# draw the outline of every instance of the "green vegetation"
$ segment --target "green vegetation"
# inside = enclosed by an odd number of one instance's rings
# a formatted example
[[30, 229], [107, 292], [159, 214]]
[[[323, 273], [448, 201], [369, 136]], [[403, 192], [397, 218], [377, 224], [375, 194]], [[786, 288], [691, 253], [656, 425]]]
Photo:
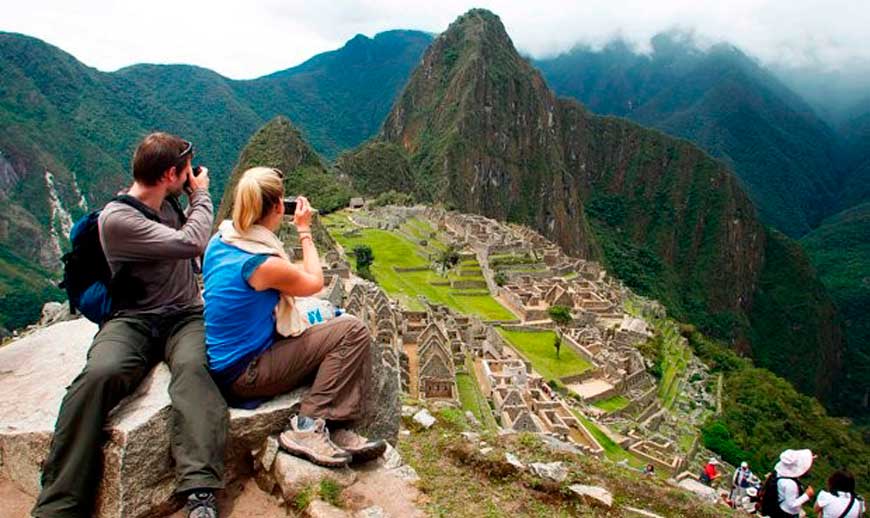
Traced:
[[0, 337], [4, 336], [6, 332], [21, 328], [39, 319], [42, 304], [51, 300], [60, 301], [65, 299], [65, 294], [50, 281], [49, 273], [20, 257], [0, 244]]
[[597, 401], [592, 405], [609, 413], [621, 410], [630, 404], [630, 400], [621, 395], [617, 395], [609, 398]]
[[353, 247], [352, 252], [354, 257], [356, 268], [356, 272], [363, 278], [372, 281], [376, 280], [371, 272], [370, 267], [374, 260], [374, 256], [370, 246], [363, 244], [358, 244]]
[[550, 318], [557, 326], [565, 326], [571, 323], [573, 319], [571, 312], [571, 308], [559, 305], [554, 305], [549, 307], [547, 311]]
[[[347, 218], [341, 213], [324, 218], [327, 228], [346, 251], [358, 245], [368, 245], [377, 259], [371, 266], [371, 271], [379, 284], [389, 295], [400, 300], [410, 309], [419, 310], [424, 309], [418, 297], [424, 297], [433, 303], [442, 304], [463, 313], [479, 316], [485, 320], [513, 320], [517, 318], [487, 293], [483, 293], [479, 290], [467, 290], [455, 289], [448, 285], [444, 286], [432, 283], [444, 283], [445, 279], [430, 269], [430, 261], [422, 256], [422, 246], [396, 233], [377, 229], [357, 229], [358, 234], [350, 234], [346, 232]], [[407, 268], [422, 269], [419, 271], [396, 271], [396, 268]], [[448, 276], [447, 282], [453, 277]]]
[[870, 409], [867, 405], [867, 395], [870, 391], [870, 320], [867, 316], [867, 310], [870, 306], [870, 201], [827, 219], [821, 226], [801, 240], [821, 280], [831, 295], [843, 320], [847, 338], [847, 346], [842, 363], [845, 367], [845, 374], [834, 380], [835, 397], [833, 401], [839, 411], [862, 417], [862, 421], [870, 422]]
[[533, 368], [547, 380], [556, 379], [579, 374], [593, 367], [590, 363], [569, 348], [565, 349], [557, 359], [553, 345], [556, 334], [551, 331], [530, 332], [509, 330], [499, 327], [498, 332], [520, 353], [531, 362]]
[[606, 434], [592, 421], [580, 412], [572, 408], [572, 412], [583, 424], [590, 433], [602, 447], [608, 459], [618, 462], [625, 460], [632, 466], [640, 468], [646, 464], [630, 452], [624, 449], [615, 442]]
[[308, 197], [314, 207], [324, 214], [346, 207], [353, 193], [346, 183], [335, 174], [326, 170], [316, 152], [307, 144], [299, 130], [285, 117], [277, 117], [260, 128], [254, 133], [241, 153], [237, 164], [228, 180], [217, 214], [216, 222], [231, 217], [235, 193], [235, 188], [244, 172], [251, 167], [262, 166], [277, 168], [283, 172], [284, 193], [288, 196], [303, 195]]
[[342, 487], [335, 481], [329, 478], [322, 479], [319, 484], [318, 493], [319, 497], [325, 502], [337, 507], [343, 507], [343, 503], [341, 499]]
[[473, 369], [473, 361], [470, 357], [466, 358], [465, 365], [467, 372], [456, 372], [456, 379], [459, 392], [459, 398], [464, 410], [470, 411], [486, 430], [492, 432], [496, 431], [498, 427], [487, 400], [480, 390]]
[[837, 356], [842, 354], [843, 340], [839, 317], [829, 296], [799, 245], [776, 231], [770, 230], [767, 234], [767, 243], [765, 261], [749, 317], [752, 327], [752, 351], [756, 364], [790, 380], [798, 389], [808, 394], [815, 394], [823, 401], [830, 401], [833, 388], [833, 379], [840, 375]]
[[757, 206], [762, 219], [793, 238], [804, 234], [835, 206], [841, 188], [837, 176], [837, 141], [835, 135], [820, 118], [812, 114], [804, 103], [750, 57], [729, 45], [721, 45], [699, 52], [694, 43], [665, 33], [652, 38], [652, 53], [638, 53], [618, 41], [598, 50], [579, 47], [558, 57], [535, 62], [557, 94], [575, 97], [595, 113], [621, 116], [689, 140], [730, 165]]
[[799, 393], [790, 383], [767, 370], [754, 367], [751, 361], [739, 357], [726, 346], [686, 326], [685, 331], [694, 352], [712, 368], [714, 373], [722, 373], [725, 378], [723, 394], [723, 412], [706, 423], [702, 431], [704, 445], [719, 454], [729, 463], [736, 464], [743, 460], [749, 461], [755, 472], [764, 472], [772, 469], [781, 451], [787, 448], [809, 448], [818, 455], [812, 473], [812, 485], [823, 488], [826, 477], [835, 469], [848, 469], [854, 474], [861, 494], [870, 491], [870, 443], [844, 421], [830, 416], [817, 400]]

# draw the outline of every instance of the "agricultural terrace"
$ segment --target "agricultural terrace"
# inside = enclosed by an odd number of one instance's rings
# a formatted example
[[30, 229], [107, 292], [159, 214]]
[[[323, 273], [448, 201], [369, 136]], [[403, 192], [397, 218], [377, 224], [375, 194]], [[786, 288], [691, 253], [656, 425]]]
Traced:
[[[418, 297], [424, 297], [433, 303], [444, 305], [464, 314], [474, 315], [488, 321], [504, 321], [515, 320], [516, 316], [495, 300], [485, 287], [460, 289], [450, 285], [455, 281], [481, 281], [481, 285], [485, 286], [479, 264], [474, 260], [465, 260], [443, 276], [430, 269], [432, 258], [447, 247], [440, 241], [432, 236], [436, 234], [428, 223], [415, 219], [408, 220], [396, 231], [355, 227], [345, 213], [335, 213], [324, 217], [324, 223], [332, 236], [341, 246], [349, 262], [356, 267], [351, 250], [357, 245], [364, 244], [370, 246], [375, 257], [370, 269], [378, 284], [392, 297], [398, 300], [407, 308], [413, 310], [425, 309]], [[418, 269], [415, 271], [395, 271], [397, 269]]]
[[500, 327], [496, 330], [503, 337], [531, 363], [534, 370], [548, 380], [556, 379], [579, 374], [593, 367], [588, 361], [580, 356], [564, 343], [561, 348], [557, 359], [554, 345], [556, 334], [552, 331], [543, 331], [533, 332], [508, 330]]

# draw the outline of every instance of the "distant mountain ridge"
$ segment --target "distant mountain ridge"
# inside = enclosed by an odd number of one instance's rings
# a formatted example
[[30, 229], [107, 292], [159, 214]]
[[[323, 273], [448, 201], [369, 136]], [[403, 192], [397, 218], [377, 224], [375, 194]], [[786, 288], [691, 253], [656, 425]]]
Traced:
[[576, 98], [596, 113], [618, 115], [693, 141], [714, 156], [725, 160], [734, 170], [758, 209], [763, 221], [794, 237], [803, 235], [829, 215], [839, 210], [841, 156], [840, 143], [836, 132], [817, 116], [809, 105], [753, 60], [731, 45], [719, 44], [707, 50], [698, 50], [692, 40], [675, 33], [665, 33], [651, 39], [652, 51], [649, 55], [636, 53], [623, 42], [615, 41], [598, 51], [580, 47], [554, 58], [535, 62], [556, 92]]

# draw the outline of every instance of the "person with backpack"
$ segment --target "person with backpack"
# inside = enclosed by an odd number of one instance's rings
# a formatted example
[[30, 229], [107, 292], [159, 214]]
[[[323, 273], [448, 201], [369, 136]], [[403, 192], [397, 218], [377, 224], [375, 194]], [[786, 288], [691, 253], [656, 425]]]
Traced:
[[[213, 212], [207, 169], [201, 167], [197, 177], [192, 168], [193, 144], [168, 133], [151, 133], [141, 141], [135, 151], [132, 164], [133, 182], [127, 195], [109, 202], [98, 216], [98, 237], [111, 278], [81, 280], [72, 257], [66, 265], [65, 281], [79, 303], [90, 297], [85, 292], [99, 286], [106, 294], [88, 315], [100, 323], [82, 372], [72, 381], [62, 402], [48, 456], [42, 468], [42, 489], [31, 515], [42, 518], [91, 516], [100, 474], [105, 420], [110, 410], [125, 397], [132, 393], [155, 364], [165, 360], [173, 376], [168, 389], [172, 404], [170, 449], [174, 459], [177, 483], [176, 493], [186, 498], [189, 518], [217, 518], [215, 490], [223, 487], [223, 458], [228, 420], [227, 406], [207, 368], [204, 339], [203, 302], [197, 282], [197, 258], [203, 254], [211, 232]], [[190, 203], [188, 214], [181, 212], [177, 197], [186, 193]], [[91, 234], [86, 232], [73, 241], [73, 256], [82, 250], [77, 244]], [[90, 253], [101, 257], [97, 246], [90, 246]]]
[[737, 502], [746, 494], [746, 490], [751, 486], [752, 473], [747, 462], [743, 461], [740, 466], [735, 472], [732, 478], [730, 497], [732, 501]]
[[804, 490], [800, 478], [805, 476], [809, 473], [814, 458], [812, 452], [808, 449], [795, 450], [789, 449], [781, 453], [779, 462], [775, 466], [774, 473], [769, 474], [762, 489], [761, 504], [761, 515], [771, 518], [791, 518], [801, 516], [801, 507], [816, 495], [811, 485]]
[[827, 480], [827, 490], [820, 491], [815, 504], [814, 509], [820, 518], [859, 518], [865, 515], [866, 509], [863, 499], [855, 493], [855, 479], [848, 471], [837, 470]]

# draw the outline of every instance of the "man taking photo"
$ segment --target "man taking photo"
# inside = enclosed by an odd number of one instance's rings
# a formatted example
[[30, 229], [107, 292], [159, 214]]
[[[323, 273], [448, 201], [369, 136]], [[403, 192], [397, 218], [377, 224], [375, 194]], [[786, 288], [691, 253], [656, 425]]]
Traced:
[[[208, 243], [213, 220], [208, 171], [203, 167], [197, 176], [192, 171], [193, 144], [168, 133], [151, 133], [138, 146], [133, 157], [133, 182], [128, 194], [107, 204], [99, 218], [99, 238], [113, 276], [111, 314], [102, 324], [89, 350], [86, 366], [70, 385], [61, 405], [50, 450], [42, 474], [42, 489], [31, 515], [42, 518], [90, 517], [100, 476], [105, 417], [120, 400], [132, 393], [155, 364], [165, 360], [173, 376], [168, 389], [172, 404], [170, 445], [177, 475], [177, 493], [186, 496], [190, 518], [217, 518], [217, 509], [213, 491], [223, 487], [223, 456], [227, 423], [226, 405], [208, 372], [204, 345], [203, 304], [197, 282], [196, 262]], [[190, 202], [188, 214], [182, 213], [177, 198], [186, 192]]]

